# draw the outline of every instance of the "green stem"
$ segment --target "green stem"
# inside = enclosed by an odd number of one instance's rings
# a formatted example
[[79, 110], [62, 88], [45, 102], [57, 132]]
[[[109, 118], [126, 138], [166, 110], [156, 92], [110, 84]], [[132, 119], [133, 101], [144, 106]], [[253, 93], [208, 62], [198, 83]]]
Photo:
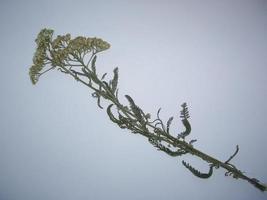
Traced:
[[[229, 159], [225, 163], [195, 148], [190, 144], [184, 141], [185, 140], [178, 139], [174, 137], [170, 134], [164, 132], [159, 136], [157, 136], [152, 132], [145, 128], [140, 125], [133, 124], [140, 132], [138, 133], [148, 138], [155, 138], [165, 142], [173, 146], [183, 150], [186, 152], [198, 157], [209, 163], [217, 168], [222, 167], [231, 175], [235, 178], [240, 178], [247, 181], [262, 191], [266, 191], [266, 186], [261, 183], [255, 178], [250, 178], [244, 174], [233, 165], [229, 163]], [[64, 66], [60, 66], [60, 67], [78, 81], [95, 91], [102, 95], [102, 97], [106, 99], [111, 101], [128, 119], [135, 119], [135, 115], [129, 110], [124, 107], [110, 90], [97, 76], [94, 82], [95, 84], [102, 87], [108, 95], [104, 95], [104, 93], [98, 89], [87, 83], [76, 74], [83, 75], [82, 73], [78, 72], [75, 74]], [[89, 64], [85, 65], [79, 58], [80, 65], [88, 70], [89, 70], [88, 65]], [[157, 128], [151, 123], [147, 123], [146, 126], [154, 130]], [[229, 158], [231, 158], [232, 160], [233, 156]], [[90, 77], [87, 78], [90, 79]]]

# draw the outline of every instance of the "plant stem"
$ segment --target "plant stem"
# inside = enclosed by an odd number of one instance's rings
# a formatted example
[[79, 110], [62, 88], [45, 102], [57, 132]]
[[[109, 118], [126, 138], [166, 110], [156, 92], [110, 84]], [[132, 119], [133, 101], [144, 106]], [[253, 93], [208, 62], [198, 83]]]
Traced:
[[[248, 177], [233, 165], [228, 162], [234, 157], [237, 152], [227, 160], [228, 161], [223, 162], [199, 150], [195, 148], [190, 144], [183, 140], [178, 139], [169, 134], [163, 133], [160, 137], [156, 137], [154, 133], [147, 130], [143, 130], [141, 126], [137, 127], [142, 130], [139, 133], [149, 139], [149, 138], [153, 137], [161, 140], [166, 142], [166, 143], [170, 144], [174, 147], [178, 147], [193, 155], [198, 157], [209, 163], [213, 167], [219, 168], [220, 167], [224, 168], [227, 172], [226, 173], [233, 176], [235, 178], [239, 178], [243, 179], [247, 181], [262, 191], [266, 191], [266, 186], [258, 181], [257, 179]], [[109, 94], [108, 97], [105, 95], [101, 97], [107, 99], [113, 103], [126, 117], [131, 118], [135, 118], [134, 114], [130, 111], [124, 108], [124, 107], [115, 96], [111, 93], [107, 87], [102, 81], [98, 79], [96, 84], [100, 85], [105, 91]], [[65, 70], [73, 77], [78, 81], [97, 92], [101, 93], [102, 92], [91, 85], [88, 84], [80, 78], [64, 67], [61, 67]], [[157, 129], [153, 124], [147, 123], [146, 125], [152, 129]], [[81, 64], [84, 68], [88, 69], [88, 63], [86, 66], [82, 61]]]

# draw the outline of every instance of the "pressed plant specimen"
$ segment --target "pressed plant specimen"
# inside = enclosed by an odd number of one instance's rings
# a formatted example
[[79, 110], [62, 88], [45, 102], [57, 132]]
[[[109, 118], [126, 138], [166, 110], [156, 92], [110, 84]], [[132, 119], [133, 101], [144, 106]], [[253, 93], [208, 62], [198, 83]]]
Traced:
[[170, 117], [165, 124], [160, 117], [160, 113], [161, 109], [158, 110], [155, 119], [152, 119], [151, 115], [143, 111], [128, 94], [124, 96], [128, 101], [128, 105], [123, 105], [118, 98], [118, 68], [113, 69], [113, 78], [110, 80], [106, 80], [107, 72], [100, 76], [97, 72], [96, 67], [97, 54], [110, 48], [110, 44], [99, 38], [84, 37], [80, 36], [72, 39], [70, 34], [59, 35], [53, 40], [53, 30], [49, 29], [42, 29], [35, 40], [37, 47], [33, 59], [33, 64], [30, 68], [29, 73], [32, 83], [36, 84], [39, 78], [48, 71], [57, 69], [61, 72], [71, 76], [76, 80], [92, 90], [92, 97], [96, 98], [98, 106], [102, 109], [101, 100], [103, 99], [109, 102], [106, 111], [111, 121], [118, 125], [120, 128], [129, 130], [133, 133], [142, 135], [155, 147], [160, 151], [164, 152], [168, 155], [174, 157], [179, 157], [188, 154], [196, 156], [207, 162], [209, 169], [206, 173], [201, 172], [183, 160], [182, 164], [196, 176], [205, 179], [212, 176], [214, 169], [222, 168], [226, 171], [224, 176], [230, 176], [236, 179], [242, 179], [247, 181], [261, 191], [266, 191], [266, 186], [257, 179], [248, 177], [230, 161], [237, 155], [239, 149], [238, 144], [234, 153], [225, 161], [221, 161], [195, 148], [193, 144], [197, 140], [186, 141], [186, 137], [191, 133], [191, 126], [189, 120], [190, 116], [187, 104], [183, 103], [181, 106], [180, 118], [186, 130], [175, 135], [170, 132], [170, 127], [174, 118]]

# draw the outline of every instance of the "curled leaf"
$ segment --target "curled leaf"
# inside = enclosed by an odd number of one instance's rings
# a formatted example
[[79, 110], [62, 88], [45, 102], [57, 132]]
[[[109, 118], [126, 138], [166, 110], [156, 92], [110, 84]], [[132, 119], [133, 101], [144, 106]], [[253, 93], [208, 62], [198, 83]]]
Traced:
[[225, 164], [228, 164], [237, 154], [239, 150], [239, 146], [237, 145], [236, 144], [236, 149], [233, 155], [232, 154], [226, 162], [225, 160]]
[[159, 115], [160, 115], [161, 108], [159, 108], [157, 112], [157, 119], [152, 122], [153, 123], [155, 123], [155, 127], [158, 127], [156, 126], [160, 125], [163, 133], [165, 133], [165, 127], [162, 120], [161, 120]]
[[183, 139], [190, 134], [191, 130], [191, 126], [188, 120], [188, 119], [190, 116], [189, 117], [189, 112], [187, 106], [187, 105], [188, 104], [184, 103], [181, 105], [182, 109], [180, 113], [181, 113], [180, 117], [182, 118], [182, 122], [185, 128], [185, 131], [181, 132], [178, 136], [178, 138], [182, 138]]
[[97, 104], [99, 108], [103, 109], [103, 108], [100, 103], [101, 100], [99, 95], [97, 99]]
[[200, 178], [206, 179], [207, 178], [211, 177], [213, 173], [213, 165], [211, 165], [208, 173], [202, 173], [198, 170], [193, 167], [188, 163], [187, 163], [184, 161], [182, 161], [182, 164], [192, 173], [196, 176]]
[[107, 108], [107, 113], [111, 121], [115, 123], [120, 125], [121, 124], [119, 120], [114, 116], [111, 110], [111, 109], [114, 104], [110, 104]]
[[159, 116], [161, 109], [160, 107], [157, 112], [157, 116], [158, 120], [160, 117]]
[[173, 157], [175, 157], [183, 155], [187, 153], [187, 151], [180, 149], [179, 149], [175, 151], [173, 151], [167, 147], [162, 144], [161, 144], [159, 139], [151, 138], [150, 137], [148, 141], [155, 147], [160, 151], [162, 151], [169, 155]]
[[93, 94], [92, 92], [92, 97], [97, 98], [97, 104], [99, 108], [103, 109], [103, 108], [100, 103], [101, 99], [100, 101], [101, 96], [97, 93], [99, 92], [94, 92]]

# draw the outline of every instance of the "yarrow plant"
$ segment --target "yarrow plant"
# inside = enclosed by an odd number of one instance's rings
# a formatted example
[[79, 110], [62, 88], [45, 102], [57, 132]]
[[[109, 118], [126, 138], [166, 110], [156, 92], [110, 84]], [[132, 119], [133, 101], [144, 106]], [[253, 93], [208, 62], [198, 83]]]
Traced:
[[102, 110], [101, 99], [107, 100], [110, 104], [107, 106], [106, 111], [111, 121], [116, 124], [121, 128], [130, 130], [133, 134], [139, 134], [147, 138], [148, 142], [161, 151], [172, 157], [177, 157], [189, 154], [196, 156], [207, 162], [210, 170], [206, 173], [201, 172], [193, 167], [188, 163], [182, 160], [182, 164], [197, 177], [205, 179], [212, 176], [214, 169], [222, 168], [226, 171], [224, 176], [230, 176], [236, 179], [242, 179], [247, 181], [261, 191], [266, 191], [266, 186], [257, 179], [248, 177], [231, 162], [237, 154], [239, 150], [238, 144], [234, 153], [225, 161], [221, 161], [208, 155], [197, 149], [193, 145], [196, 140], [187, 141], [186, 138], [191, 132], [191, 126], [189, 120], [190, 116], [187, 104], [183, 103], [181, 107], [180, 117], [185, 128], [185, 130], [175, 135], [170, 132], [171, 125], [174, 118], [170, 117], [165, 124], [160, 117], [160, 113], [161, 109], [158, 110], [155, 119], [152, 119], [150, 114], [143, 111], [128, 94], [124, 96], [128, 101], [130, 105], [123, 105], [118, 98], [118, 68], [113, 69], [113, 78], [110, 80], [106, 80], [107, 72], [100, 76], [96, 70], [96, 61], [98, 53], [110, 48], [110, 44], [102, 39], [94, 37], [93, 38], [80, 36], [72, 39], [70, 34], [60, 35], [53, 39], [53, 30], [49, 29], [42, 29], [35, 40], [37, 47], [33, 59], [33, 64], [30, 68], [29, 73], [30, 78], [33, 84], [36, 84], [41, 76], [51, 70], [56, 69], [63, 73], [69, 75], [79, 82], [93, 90], [92, 97], [97, 98], [97, 104]]

